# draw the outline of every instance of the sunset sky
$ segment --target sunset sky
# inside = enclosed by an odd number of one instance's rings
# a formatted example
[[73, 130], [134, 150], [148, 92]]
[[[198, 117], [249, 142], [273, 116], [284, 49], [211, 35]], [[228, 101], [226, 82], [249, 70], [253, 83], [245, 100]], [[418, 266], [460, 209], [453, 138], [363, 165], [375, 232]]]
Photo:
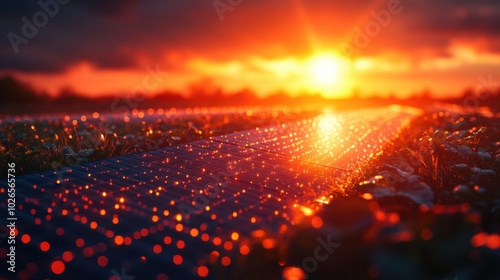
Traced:
[[[17, 0], [4, 2], [0, 11], [0, 29], [3, 37], [0, 44], [0, 74], [11, 74], [37, 89], [56, 94], [64, 86], [89, 95], [129, 93], [141, 87], [152, 94], [166, 89], [187, 92], [195, 85], [205, 85], [208, 90], [219, 87], [228, 92], [249, 88], [263, 96], [277, 91], [285, 91], [292, 95], [308, 92], [320, 92], [326, 97], [349, 97], [355, 88], [364, 95], [387, 95], [391, 93], [401, 97], [428, 89], [437, 96], [459, 95], [466, 87], [475, 88], [482, 85], [479, 76], [500, 82], [500, 0], [481, 1], [447, 0], [440, 1], [394, 0], [372, 1], [292, 0], [288, 1], [268, 0], [145, 0], [107, 0], [43, 0], [39, 1]], [[25, 26], [32, 25], [38, 30]]]

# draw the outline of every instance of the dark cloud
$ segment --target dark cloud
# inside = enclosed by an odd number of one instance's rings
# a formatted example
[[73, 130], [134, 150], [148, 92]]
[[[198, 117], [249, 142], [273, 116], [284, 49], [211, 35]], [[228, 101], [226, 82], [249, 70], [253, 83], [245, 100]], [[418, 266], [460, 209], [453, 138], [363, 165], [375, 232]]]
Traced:
[[414, 17], [420, 18], [420, 23], [415, 21], [414, 25], [418, 25], [417, 29], [423, 32], [440, 32], [444, 34], [462, 35], [483, 35], [500, 36], [500, 1], [459, 1], [445, 0], [438, 3], [426, 2], [427, 1], [415, 3], [415, 8]]
[[62, 4], [61, 4], [55, 0], [7, 0], [2, 2], [2, 9], [0, 9], [0, 16], [4, 17], [15, 18], [26, 16], [28, 17], [41, 9], [40, 3], [47, 4], [57, 2], [58, 5], [63, 6], [69, 5], [72, 6], [77, 6], [81, 9], [87, 10], [92, 13], [97, 13], [105, 15], [116, 15], [134, 7], [134, 5], [140, 2], [139, 0], [109, 0], [105, 1], [93, 0], [60, 0]]
[[82, 6], [92, 12], [110, 16], [115, 16], [120, 14], [123, 12], [135, 7], [139, 0], [108, 0], [104, 1], [100, 0], [72, 0], [73, 2], [78, 4]]
[[[262, 0], [245, 0], [231, 11], [224, 13], [224, 21], [220, 21], [211, 0], [175, 0], [171, 1], [157, 0], [110, 0], [106, 1], [90, 0], [72, 0], [61, 8], [56, 16], [49, 18], [47, 25], [39, 28], [38, 33], [26, 44], [19, 44], [19, 53], [15, 54], [7, 35], [11, 32], [21, 35], [22, 22], [21, 17], [25, 16], [31, 20], [34, 13], [41, 10], [38, 1], [10, 0], [0, 10], [0, 32], [3, 36], [0, 42], [0, 70], [16, 70], [30, 72], [60, 72], [79, 62], [87, 61], [101, 68], [128, 68], [137, 67], [141, 57], [153, 61], [164, 56], [166, 52], [173, 52], [204, 56], [214, 59], [234, 59], [253, 54], [269, 57], [293, 54], [308, 54], [317, 39], [324, 47], [335, 48], [340, 42], [351, 39], [354, 27], [361, 26], [371, 19], [370, 10], [378, 11], [386, 6], [387, 1], [364, 1], [360, 0], [344, 1], [319, 0], [315, 1], [294, 0], [289, 2]], [[442, 1], [402, 1], [403, 13], [393, 17], [392, 23], [382, 31], [363, 52], [369, 54], [388, 52], [416, 53], [420, 50], [442, 56], [447, 56], [446, 50], [451, 41], [463, 38], [480, 37], [489, 42], [498, 42], [500, 21], [500, 2], [491, 0], [485, 1], [446, 0]], [[498, 43], [486, 48], [493, 49]]]
[[25, 0], [8, 0], [3, 2], [1, 6], [2, 6], [0, 10], [0, 17], [4, 20], [8, 18], [15, 18], [17, 19], [21, 17], [33, 14], [40, 9], [36, 2], [37, 1]]
[[[500, 30], [496, 27], [500, 26], [500, 2], [489, 0], [470, 1], [460, 0], [425, 1], [413, 1], [401, 0], [400, 2], [403, 8], [402, 12], [393, 16], [387, 27], [382, 28], [379, 35], [372, 38], [370, 44], [361, 50], [363, 55], [372, 55], [394, 53], [405, 55], [411, 59], [417, 61], [423, 58], [436, 57], [450, 57], [450, 47], [457, 42], [469, 44], [479, 51], [487, 51], [500, 53], [498, 41], [500, 40]], [[355, 34], [353, 30], [354, 26], [363, 29], [367, 22], [373, 20], [373, 16], [366, 16], [356, 22], [351, 28], [350, 34], [345, 41], [351, 42]], [[379, 9], [370, 9], [377, 12], [384, 8], [383, 4]], [[481, 46], [475, 45], [481, 40]]]

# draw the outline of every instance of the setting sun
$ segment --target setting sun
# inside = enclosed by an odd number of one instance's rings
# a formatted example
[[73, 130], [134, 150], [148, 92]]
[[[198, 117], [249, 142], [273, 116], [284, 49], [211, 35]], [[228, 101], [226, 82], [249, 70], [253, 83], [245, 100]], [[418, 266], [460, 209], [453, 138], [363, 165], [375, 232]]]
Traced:
[[327, 54], [318, 54], [310, 58], [306, 63], [306, 68], [308, 72], [309, 78], [311, 84], [309, 85], [312, 89], [321, 91], [327, 96], [334, 95], [334, 92], [346, 86], [346, 80], [348, 69], [348, 61], [336, 55], [325, 53]]
[[312, 77], [316, 82], [323, 83], [331, 83], [336, 80], [336, 78], [340, 71], [339, 66], [333, 58], [333, 57], [322, 55], [323, 56], [318, 56], [314, 58], [310, 61], [310, 69]]

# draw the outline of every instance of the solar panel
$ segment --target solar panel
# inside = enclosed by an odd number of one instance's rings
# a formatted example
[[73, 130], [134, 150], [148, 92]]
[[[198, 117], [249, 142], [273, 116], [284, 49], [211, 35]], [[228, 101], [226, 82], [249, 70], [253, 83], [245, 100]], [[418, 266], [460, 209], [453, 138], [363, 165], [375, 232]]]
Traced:
[[[222, 265], [232, 267], [241, 253], [241, 238], [250, 236], [253, 231], [264, 228], [271, 231], [278, 231], [283, 225], [291, 226], [294, 206], [309, 204], [316, 199], [331, 192], [335, 178], [348, 172], [353, 165], [367, 160], [370, 155], [380, 150], [415, 113], [393, 108], [383, 110], [377, 109], [337, 114], [326, 114], [310, 119], [277, 127], [261, 128], [137, 154], [130, 155], [24, 176], [17, 178], [16, 194], [18, 198], [16, 264], [17, 274], [20, 279], [114, 279], [185, 279], [202, 278], [213, 279], [221, 277], [221, 260], [226, 257]], [[207, 257], [217, 251], [217, 266]]]

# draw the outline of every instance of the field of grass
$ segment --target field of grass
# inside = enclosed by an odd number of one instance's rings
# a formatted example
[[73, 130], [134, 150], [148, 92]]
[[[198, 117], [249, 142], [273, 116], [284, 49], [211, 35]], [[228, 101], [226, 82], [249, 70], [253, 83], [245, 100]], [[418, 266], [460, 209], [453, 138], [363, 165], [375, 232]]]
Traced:
[[275, 125], [309, 117], [319, 114], [316, 110], [297, 110], [284, 107], [261, 108], [253, 107], [251, 108], [197, 108], [157, 110], [150, 109], [142, 111], [135, 110], [130, 114], [102, 114], [96, 113], [74, 115], [22, 116], [4, 117], [0, 122], [0, 169], [2, 173], [0, 177], [6, 177], [7, 162], [15, 162], [19, 175], [65, 166], [69, 166], [112, 157], [134, 153], [207, 138], [213, 136], [265, 126]]

